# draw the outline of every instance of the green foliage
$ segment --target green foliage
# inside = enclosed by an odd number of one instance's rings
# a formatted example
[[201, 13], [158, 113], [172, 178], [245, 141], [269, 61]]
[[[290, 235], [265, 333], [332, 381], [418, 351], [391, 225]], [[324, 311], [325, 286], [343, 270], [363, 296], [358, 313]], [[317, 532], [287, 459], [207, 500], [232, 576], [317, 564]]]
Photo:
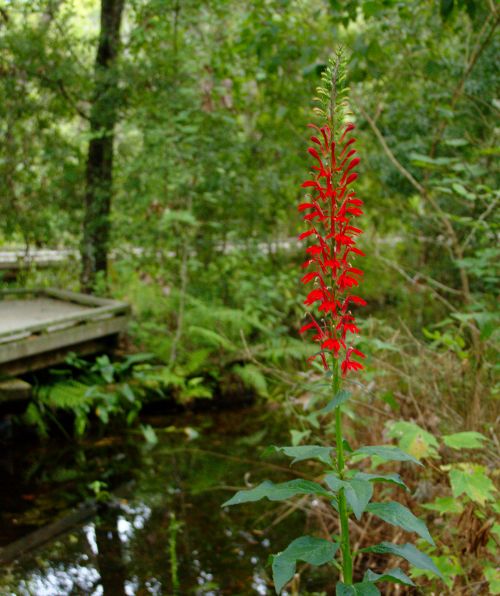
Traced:
[[373, 482], [385, 482], [392, 483], [404, 489], [408, 490], [406, 485], [399, 475], [395, 473], [387, 474], [375, 474], [360, 472], [356, 472], [354, 477], [355, 479], [366, 480]]
[[274, 501], [286, 500], [298, 494], [315, 495], [321, 495], [331, 497], [332, 495], [316, 482], [300, 479], [277, 484], [268, 481], [263, 482], [255, 488], [238, 492], [228, 501], [224, 502], [222, 506], [238, 505], [244, 503], [257, 501], [264, 498]]
[[372, 503], [367, 506], [367, 511], [389, 523], [402, 528], [407, 531], [416, 533], [422, 538], [434, 546], [434, 542], [425, 524], [415, 516], [405, 507], [399, 503], [395, 502], [388, 502], [386, 503]]
[[367, 571], [365, 575], [365, 579], [371, 582], [386, 581], [408, 585], [412, 586], [414, 583], [402, 570], [398, 568], [394, 568], [386, 571], [381, 574], [376, 573], [370, 570]]
[[290, 462], [292, 464], [309, 459], [317, 460], [326, 464], [326, 465], [330, 465], [332, 460], [331, 455], [334, 448], [317, 445], [302, 445], [298, 446], [287, 446], [283, 447], [271, 446], [265, 451], [271, 453], [275, 452], [283, 454], [294, 459]]
[[407, 560], [410, 564], [419, 569], [427, 570], [441, 577], [443, 576], [430, 557], [418, 550], [415, 546], [410, 543], [400, 545], [387, 542], [382, 542], [380, 544], [362, 549], [363, 552], [382, 554], [389, 554], [401, 557]]
[[355, 456], [378, 458], [383, 461], [409, 461], [418, 464], [420, 463], [415, 457], [393, 446], [363, 446], [352, 452], [351, 457], [357, 457]]
[[327, 414], [335, 410], [336, 407], [338, 407], [347, 401], [351, 395], [349, 391], [341, 390], [325, 407], [321, 409], [318, 413], [322, 415]]
[[[148, 362], [153, 357], [149, 353], [128, 355], [123, 361], [112, 362], [107, 355], [100, 356], [92, 363], [72, 355], [67, 360], [72, 369], [53, 371], [53, 382], [40, 386], [34, 401], [30, 403], [25, 414], [25, 420], [28, 424], [35, 425], [42, 436], [48, 436], [49, 423], [54, 423], [61, 429], [56, 417], [62, 411], [71, 413], [74, 418], [74, 436], [81, 437], [89, 426], [90, 417], [94, 416], [104, 425], [108, 424], [112, 418], [123, 418], [129, 426], [135, 421], [142, 406], [142, 401], [146, 394], [145, 373], [149, 367]], [[77, 375], [77, 379], [72, 377]]]
[[352, 510], [356, 518], [359, 520], [366, 509], [373, 495], [373, 486], [370, 481], [356, 477], [349, 480], [343, 480], [336, 474], [328, 474], [324, 479], [329, 488], [335, 492], [343, 490], [348, 504]]
[[483, 505], [488, 501], [494, 501], [495, 486], [492, 481], [486, 474], [486, 469], [482, 466], [469, 463], [460, 463], [451, 468], [449, 474], [453, 497], [457, 498], [464, 494], [474, 502]]
[[342, 582], [338, 582], [336, 586], [336, 596], [380, 596], [380, 590], [373, 584], [375, 582], [365, 581], [352, 584], [345, 584]]
[[446, 446], [457, 450], [464, 449], [474, 449], [483, 447], [483, 442], [487, 440], [485, 436], [480, 433], [472, 431], [467, 431], [443, 436], [442, 438], [443, 442]]
[[310, 536], [302, 536], [289, 544], [285, 550], [277, 554], [272, 557], [272, 565], [273, 579], [277, 593], [279, 594], [284, 586], [288, 583], [295, 573], [297, 561], [303, 561], [312, 565], [319, 566], [329, 562], [334, 558], [339, 546], [338, 544], [323, 539]]
[[390, 437], [399, 439], [399, 444], [402, 450], [412, 455], [419, 460], [423, 458], [429, 458], [437, 456], [438, 443], [435, 437], [430, 433], [426, 431], [416, 424], [404, 421], [397, 421], [388, 425], [389, 433]]
[[[329, 490], [325, 490], [321, 484], [303, 478], [276, 484], [266, 480], [254, 488], [237, 492], [232, 498], [225, 502], [223, 506], [237, 505], [267, 498], [272, 501], [280, 501], [289, 499], [299, 495], [308, 495], [316, 497], [326, 497], [337, 511], [341, 511], [339, 504], [343, 494], [349, 509], [359, 521], [364, 512], [374, 515], [386, 522], [399, 527], [408, 532], [414, 532], [434, 547], [434, 542], [424, 522], [417, 518], [404, 506], [396, 502], [370, 503], [374, 493], [372, 485], [376, 482], [387, 483], [406, 488], [398, 474], [372, 474], [356, 471], [341, 472], [331, 470], [323, 479]], [[284, 551], [273, 558], [273, 575], [277, 592], [294, 576], [296, 560], [301, 559], [318, 566], [334, 559], [335, 551], [328, 556], [325, 551], [326, 545], [336, 551], [338, 545], [322, 540], [317, 544], [321, 557], [316, 561], [314, 545], [310, 546], [310, 559], [304, 559], [303, 546], [311, 541], [320, 540], [307, 537], [301, 537], [295, 541]], [[278, 452], [293, 458], [293, 463], [309, 460], [317, 460], [329, 470], [333, 466], [337, 466], [336, 459], [332, 459], [332, 448], [316, 445], [296, 445], [285, 447], [270, 447], [266, 452]], [[337, 583], [337, 593], [354, 594], [381, 593], [375, 585], [376, 581], [391, 581], [412, 586], [411, 580], [400, 570], [393, 570], [382, 574], [367, 574], [364, 581], [357, 584]], [[416, 566], [433, 572], [440, 576], [439, 571], [429, 557], [409, 544], [401, 546], [384, 543], [364, 550], [368, 552], [386, 552], [402, 556]], [[389, 461], [410, 461], [414, 463], [420, 463], [417, 459], [393, 446], [360, 447], [352, 455], [373, 456]]]

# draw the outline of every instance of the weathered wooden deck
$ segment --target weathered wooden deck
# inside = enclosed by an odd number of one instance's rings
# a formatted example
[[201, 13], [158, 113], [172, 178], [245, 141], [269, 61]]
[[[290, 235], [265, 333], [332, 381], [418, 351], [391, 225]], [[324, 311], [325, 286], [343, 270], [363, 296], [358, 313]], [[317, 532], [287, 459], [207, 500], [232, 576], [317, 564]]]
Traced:
[[66, 291], [51, 289], [39, 290], [6, 290], [0, 292], [0, 376], [12, 376], [47, 367], [62, 362], [70, 351], [83, 355], [103, 350], [126, 326], [130, 311], [129, 306], [125, 303]]

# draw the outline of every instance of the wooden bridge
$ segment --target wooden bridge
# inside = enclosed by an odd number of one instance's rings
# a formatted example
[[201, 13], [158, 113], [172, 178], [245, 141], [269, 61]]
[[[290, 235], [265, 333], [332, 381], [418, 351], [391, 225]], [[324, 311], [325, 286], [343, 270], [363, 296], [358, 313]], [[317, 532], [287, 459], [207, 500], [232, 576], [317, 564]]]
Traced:
[[125, 303], [72, 292], [50, 289], [0, 290], [0, 377], [9, 377], [44, 368], [64, 361], [69, 351], [84, 355], [105, 350], [125, 328], [130, 314], [130, 307]]

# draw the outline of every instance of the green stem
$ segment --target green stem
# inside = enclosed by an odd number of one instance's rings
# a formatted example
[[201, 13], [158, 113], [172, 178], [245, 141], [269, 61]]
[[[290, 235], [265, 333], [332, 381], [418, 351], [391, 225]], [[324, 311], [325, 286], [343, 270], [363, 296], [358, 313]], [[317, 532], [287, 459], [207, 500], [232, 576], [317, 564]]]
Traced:
[[[353, 572], [353, 564], [350, 544], [349, 527], [349, 517], [344, 489], [340, 489], [338, 493], [338, 506], [341, 530], [342, 573], [343, 577], [344, 584], [352, 584]], [[342, 424], [342, 415], [341, 408], [337, 407], [335, 410], [336, 452], [337, 460], [337, 471], [340, 478], [343, 480], [345, 464], [343, 445]], [[337, 361], [334, 365], [333, 385], [334, 397], [340, 389], [340, 381]]]

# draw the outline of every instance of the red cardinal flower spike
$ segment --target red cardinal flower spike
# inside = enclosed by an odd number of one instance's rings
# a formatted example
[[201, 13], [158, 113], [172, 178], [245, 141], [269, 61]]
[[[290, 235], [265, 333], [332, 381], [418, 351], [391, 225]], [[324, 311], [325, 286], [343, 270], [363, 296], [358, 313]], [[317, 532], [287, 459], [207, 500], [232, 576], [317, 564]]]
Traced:
[[309, 307], [308, 319], [301, 329], [301, 333], [311, 332], [313, 341], [319, 345], [319, 351], [308, 360], [320, 357], [325, 369], [329, 369], [329, 363], [333, 358], [339, 361], [343, 376], [364, 367], [356, 358], [364, 359], [365, 355], [351, 344], [352, 340], [359, 332], [355, 319], [355, 309], [366, 304], [357, 291], [364, 272], [354, 264], [354, 260], [365, 255], [355, 244], [363, 231], [353, 223], [362, 213], [363, 201], [356, 196], [354, 185], [358, 177], [357, 168], [360, 162], [355, 146], [354, 124], [348, 121], [344, 67], [340, 51], [323, 76], [323, 86], [318, 89], [322, 106], [314, 111], [323, 119], [323, 125], [309, 124], [315, 133], [311, 138], [314, 147], [309, 147], [308, 152], [313, 159], [312, 174], [302, 185], [307, 193], [299, 208], [308, 227], [298, 237], [310, 243], [306, 249], [307, 261], [301, 266], [306, 271], [301, 281], [308, 286], [308, 294], [303, 303]]

